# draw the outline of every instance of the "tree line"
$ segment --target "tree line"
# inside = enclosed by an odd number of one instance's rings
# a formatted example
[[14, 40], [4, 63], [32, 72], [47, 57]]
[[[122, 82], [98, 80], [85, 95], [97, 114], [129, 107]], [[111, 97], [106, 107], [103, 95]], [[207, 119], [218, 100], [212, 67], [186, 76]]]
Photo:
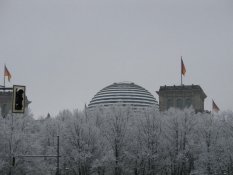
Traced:
[[[34, 119], [32, 114], [27, 111], [24, 115], [14, 114], [8, 114], [7, 118], [0, 117], [0, 174], [7, 175], [11, 173], [15, 175], [51, 175], [56, 173], [56, 158], [41, 157], [37, 158], [25, 157], [17, 157], [17, 155], [56, 155], [57, 135], [60, 135], [60, 174], [63, 175], [220, 175], [224, 174], [229, 175], [233, 175], [233, 111], [222, 112], [218, 114], [200, 113], [196, 113], [191, 109], [180, 110], [174, 109], [162, 113], [156, 110], [150, 109], [145, 109], [138, 111], [129, 107], [111, 107], [80, 111], [76, 110], [72, 111], [64, 110], [54, 117], [49, 116], [38, 119]], [[14, 164], [12, 160], [13, 155], [15, 157]]]

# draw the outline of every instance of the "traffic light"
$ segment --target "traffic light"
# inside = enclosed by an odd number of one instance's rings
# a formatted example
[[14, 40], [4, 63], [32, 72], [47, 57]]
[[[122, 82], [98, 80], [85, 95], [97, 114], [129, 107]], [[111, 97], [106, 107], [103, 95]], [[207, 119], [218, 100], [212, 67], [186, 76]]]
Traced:
[[24, 113], [25, 105], [25, 86], [14, 85], [13, 88], [13, 93], [12, 108], [12, 113]]

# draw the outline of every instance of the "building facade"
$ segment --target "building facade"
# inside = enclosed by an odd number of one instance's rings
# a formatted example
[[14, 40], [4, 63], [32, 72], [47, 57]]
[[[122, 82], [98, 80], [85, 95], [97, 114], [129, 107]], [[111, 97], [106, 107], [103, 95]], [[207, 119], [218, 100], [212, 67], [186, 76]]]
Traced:
[[159, 107], [160, 111], [165, 111], [169, 109], [170, 108], [177, 108], [181, 109], [188, 108], [192, 106], [195, 111], [198, 112], [203, 112], [204, 110], [204, 101], [207, 96], [199, 85], [194, 85], [168, 86], [165, 85], [160, 87], [159, 91], [157, 91], [157, 93], [159, 96]]

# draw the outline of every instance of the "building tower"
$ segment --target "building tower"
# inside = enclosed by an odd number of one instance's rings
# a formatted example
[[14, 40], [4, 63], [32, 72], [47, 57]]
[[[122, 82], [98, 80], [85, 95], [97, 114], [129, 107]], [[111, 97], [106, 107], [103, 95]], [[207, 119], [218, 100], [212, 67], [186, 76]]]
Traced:
[[199, 85], [192, 85], [168, 86], [164, 85], [166, 86], [161, 86], [159, 90], [157, 93], [159, 96], [159, 105], [160, 111], [165, 111], [172, 107], [181, 109], [188, 108], [192, 106], [195, 111], [198, 112], [204, 112], [204, 101], [207, 96]]

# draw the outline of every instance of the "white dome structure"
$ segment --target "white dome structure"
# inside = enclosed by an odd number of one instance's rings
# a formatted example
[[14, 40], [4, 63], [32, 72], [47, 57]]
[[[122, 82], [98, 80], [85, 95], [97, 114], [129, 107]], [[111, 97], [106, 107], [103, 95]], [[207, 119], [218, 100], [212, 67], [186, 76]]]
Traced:
[[134, 108], [145, 108], [152, 107], [158, 109], [158, 103], [155, 98], [152, 94], [142, 87], [133, 83], [126, 82], [123, 82], [119, 83], [114, 83], [106, 87], [101, 90], [93, 97], [88, 106], [89, 109], [97, 107], [106, 107], [115, 105], [126, 106], [130, 106]]

